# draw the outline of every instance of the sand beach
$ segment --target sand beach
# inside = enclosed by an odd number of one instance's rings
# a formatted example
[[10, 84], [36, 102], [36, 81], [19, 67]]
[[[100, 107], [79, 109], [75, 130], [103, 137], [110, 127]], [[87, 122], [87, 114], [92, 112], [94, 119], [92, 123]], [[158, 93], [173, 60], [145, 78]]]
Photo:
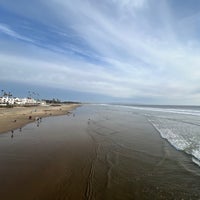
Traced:
[[53, 106], [49, 105], [45, 106], [40, 106], [22, 107], [4, 108], [0, 107], [0, 133], [1, 133], [13, 130], [22, 127], [27, 124], [34, 121], [38, 118], [42, 117], [46, 117], [53, 116], [70, 114], [70, 111], [74, 109], [79, 106], [81, 106], [78, 104], [60, 104], [62, 105]]
[[6, 133], [0, 134], [0, 194], [2, 199], [7, 200], [15, 199], [26, 200], [56, 200], [74, 200], [78, 199], [97, 200], [134, 200], [175, 200], [188, 199], [195, 200], [200, 199], [200, 183], [199, 179], [200, 173], [200, 167], [196, 165], [192, 162], [191, 157], [183, 152], [177, 150], [166, 140], [161, 137], [159, 133], [152, 124], [148, 121], [149, 113], [124, 107], [93, 105], [84, 105], [74, 110], [72, 115], [53, 116], [43, 119], [39, 126], [34, 122], [24, 126], [21, 132], [17, 129], [12, 136], [10, 131]]

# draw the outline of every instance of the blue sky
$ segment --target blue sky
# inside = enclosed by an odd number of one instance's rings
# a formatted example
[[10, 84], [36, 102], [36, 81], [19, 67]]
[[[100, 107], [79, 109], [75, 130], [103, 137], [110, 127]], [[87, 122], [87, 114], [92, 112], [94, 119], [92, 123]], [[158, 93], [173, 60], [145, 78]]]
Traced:
[[119, 102], [167, 104], [200, 104], [200, 4], [199, 0], [109, 0], [41, 0], [28, 1], [24, 0], [1, 0], [0, 5], [0, 89], [9, 90], [15, 95], [25, 96], [30, 89], [39, 93], [42, 98], [50, 98], [57, 97], [64, 100], [73, 100], [101, 102]]

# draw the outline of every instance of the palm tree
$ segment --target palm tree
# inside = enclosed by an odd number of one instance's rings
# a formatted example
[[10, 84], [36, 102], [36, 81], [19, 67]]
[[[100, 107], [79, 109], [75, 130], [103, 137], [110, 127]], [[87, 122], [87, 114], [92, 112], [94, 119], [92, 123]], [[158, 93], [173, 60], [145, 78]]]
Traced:
[[7, 97], [12, 97], [12, 95], [10, 91], [7, 95], [9, 96]]
[[3, 96], [7, 96], [8, 95], [4, 90]]
[[36, 93], [37, 97], [38, 101], [39, 99], [39, 95], [40, 97], [39, 93]]
[[32, 96], [35, 100], [36, 98], [36, 93], [34, 92], [32, 92]]
[[28, 91], [28, 97], [31, 98], [31, 91]]

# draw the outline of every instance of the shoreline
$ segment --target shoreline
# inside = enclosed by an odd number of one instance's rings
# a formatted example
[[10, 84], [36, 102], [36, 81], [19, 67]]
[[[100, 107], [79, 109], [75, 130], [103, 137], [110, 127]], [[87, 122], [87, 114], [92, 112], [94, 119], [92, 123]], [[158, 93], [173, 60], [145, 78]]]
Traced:
[[[28, 124], [35, 121], [37, 117], [38, 118], [44, 118], [52, 116], [57, 116], [61, 115], [70, 114], [70, 110], [71, 111], [80, 106], [82, 105], [80, 104], [62, 104], [58, 106], [47, 105], [45, 106], [21, 107], [7, 108], [0, 108], [0, 134], [4, 133], [21, 128], [27, 124]], [[28, 118], [31, 116], [31, 119]]]
[[[191, 199], [195, 200], [200, 199], [199, 167], [195, 165], [187, 155], [171, 146], [167, 141], [160, 137], [160, 135], [148, 121], [143, 112], [134, 111], [121, 108], [114, 109], [96, 105], [98, 106], [83, 106], [76, 111], [75, 116], [67, 117], [64, 115], [59, 117], [49, 118], [37, 128], [35, 124], [23, 128], [21, 132], [17, 129], [13, 137], [7, 133], [1, 137], [0, 144], [0, 177], [0, 191], [2, 199], [10, 200], [17, 199], [23, 200], [32, 199], [44, 200], [59, 199], [95, 199], [99, 200], [104, 199], [153, 199], [157, 200], [172, 199]], [[49, 110], [54, 106], [40, 109]], [[70, 111], [62, 111], [66, 114]], [[60, 106], [54, 109], [59, 110]], [[192, 183], [192, 187], [187, 186]]]

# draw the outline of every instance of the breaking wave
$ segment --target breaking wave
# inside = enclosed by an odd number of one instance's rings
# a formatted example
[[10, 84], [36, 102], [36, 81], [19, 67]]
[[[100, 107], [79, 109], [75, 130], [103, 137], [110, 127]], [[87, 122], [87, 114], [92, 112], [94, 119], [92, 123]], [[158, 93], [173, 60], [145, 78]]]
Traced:
[[200, 110], [180, 109], [149, 108], [143, 107], [133, 107], [134, 109], [146, 111], [144, 113], [150, 123], [154, 126], [156, 130], [160, 133], [161, 137], [167, 139], [169, 143], [175, 147], [178, 150], [184, 151], [186, 153], [191, 155], [192, 157], [192, 161], [196, 164], [200, 166]]

